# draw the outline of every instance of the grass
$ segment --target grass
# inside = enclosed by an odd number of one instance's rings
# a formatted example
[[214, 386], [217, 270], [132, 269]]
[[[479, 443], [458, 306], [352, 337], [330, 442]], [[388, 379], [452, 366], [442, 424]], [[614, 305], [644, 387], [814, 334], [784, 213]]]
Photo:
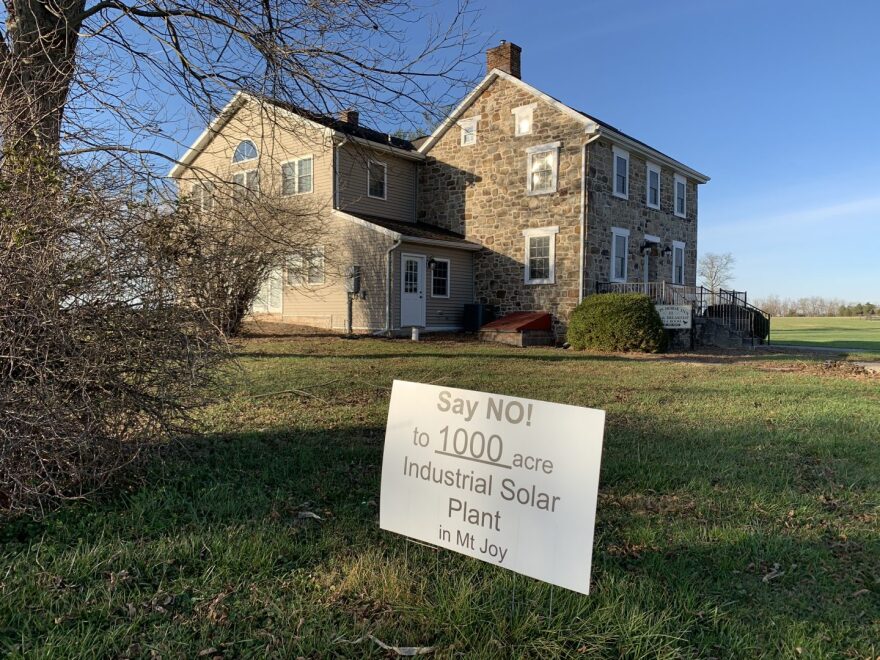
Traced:
[[880, 320], [868, 320], [856, 317], [774, 317], [771, 322], [771, 339], [772, 343], [833, 348], [859, 349], [866, 351], [880, 351]]
[[[390, 657], [368, 635], [389, 644], [435, 646], [434, 658], [577, 657], [677, 658], [722, 657], [875, 658], [880, 652], [880, 394], [877, 380], [822, 366], [822, 358], [774, 355], [675, 360], [599, 356], [552, 349], [513, 349], [476, 343], [304, 337], [247, 342], [239, 380], [202, 416], [207, 436], [187, 442], [150, 467], [145, 484], [96, 502], [70, 505], [39, 522], [18, 520], [0, 526], [0, 653], [13, 657], [352, 657]], [[601, 477], [591, 596], [580, 596], [447, 551], [438, 552], [378, 529], [379, 472], [390, 382], [397, 377], [603, 408], [609, 411]]]

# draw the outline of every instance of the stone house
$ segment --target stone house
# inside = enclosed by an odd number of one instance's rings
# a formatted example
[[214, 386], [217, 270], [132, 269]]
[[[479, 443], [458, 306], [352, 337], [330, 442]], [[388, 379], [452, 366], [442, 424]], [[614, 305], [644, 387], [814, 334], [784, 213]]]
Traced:
[[[359, 266], [362, 287], [351, 303], [353, 330], [399, 332], [415, 325], [430, 331], [461, 329], [465, 303], [490, 304], [498, 314], [520, 311], [551, 312], [557, 333], [563, 332], [568, 315], [583, 297], [601, 290], [642, 290], [650, 286], [693, 287], [696, 282], [698, 188], [708, 177], [602, 121], [570, 107], [521, 80], [521, 48], [505, 41], [487, 52], [487, 75], [430, 136], [410, 143], [359, 125], [357, 114], [350, 111], [339, 117], [316, 116], [274, 101], [239, 93], [171, 171], [184, 193], [199, 189], [191, 174], [198, 169], [224, 180], [258, 167], [261, 192], [295, 190], [297, 195], [311, 195], [322, 207], [328, 224], [311, 271], [305, 282], [286, 279], [283, 267], [268, 281], [254, 311], [288, 321], [339, 329], [347, 327], [347, 267]], [[289, 183], [291, 163], [307, 174], [303, 190]], [[323, 270], [330, 258], [341, 266], [333, 276]]]

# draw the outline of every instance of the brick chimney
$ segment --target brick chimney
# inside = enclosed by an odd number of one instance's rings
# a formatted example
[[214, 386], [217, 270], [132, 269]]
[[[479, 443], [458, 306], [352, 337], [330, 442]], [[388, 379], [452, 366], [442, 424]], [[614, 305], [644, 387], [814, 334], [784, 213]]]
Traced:
[[522, 49], [518, 45], [502, 40], [498, 46], [491, 48], [486, 51], [487, 68], [487, 73], [494, 69], [498, 69], [507, 73], [521, 80], [521, 55]]
[[339, 120], [353, 126], [358, 126], [359, 120], [359, 112], [353, 109], [347, 109], [343, 110], [339, 113]]

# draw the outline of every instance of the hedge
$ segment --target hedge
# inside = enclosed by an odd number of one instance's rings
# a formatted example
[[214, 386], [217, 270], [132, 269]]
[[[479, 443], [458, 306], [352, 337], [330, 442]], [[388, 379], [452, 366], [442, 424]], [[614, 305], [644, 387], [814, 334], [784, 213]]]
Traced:
[[605, 351], [661, 352], [666, 349], [667, 339], [660, 317], [648, 296], [636, 293], [609, 293], [589, 296], [571, 313], [566, 339], [572, 348]]

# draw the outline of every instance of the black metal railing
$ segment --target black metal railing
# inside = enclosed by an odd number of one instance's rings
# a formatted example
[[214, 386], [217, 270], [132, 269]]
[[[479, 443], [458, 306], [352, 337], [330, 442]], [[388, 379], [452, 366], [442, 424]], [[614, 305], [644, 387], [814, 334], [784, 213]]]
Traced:
[[631, 282], [621, 283], [613, 282], [597, 283], [597, 293], [644, 293], [656, 304], [685, 305], [692, 306], [695, 316], [710, 318], [754, 343], [769, 342], [770, 334], [770, 314], [748, 303], [747, 292], [721, 289], [714, 291], [702, 286], [679, 285], [661, 281], [662, 282]]

